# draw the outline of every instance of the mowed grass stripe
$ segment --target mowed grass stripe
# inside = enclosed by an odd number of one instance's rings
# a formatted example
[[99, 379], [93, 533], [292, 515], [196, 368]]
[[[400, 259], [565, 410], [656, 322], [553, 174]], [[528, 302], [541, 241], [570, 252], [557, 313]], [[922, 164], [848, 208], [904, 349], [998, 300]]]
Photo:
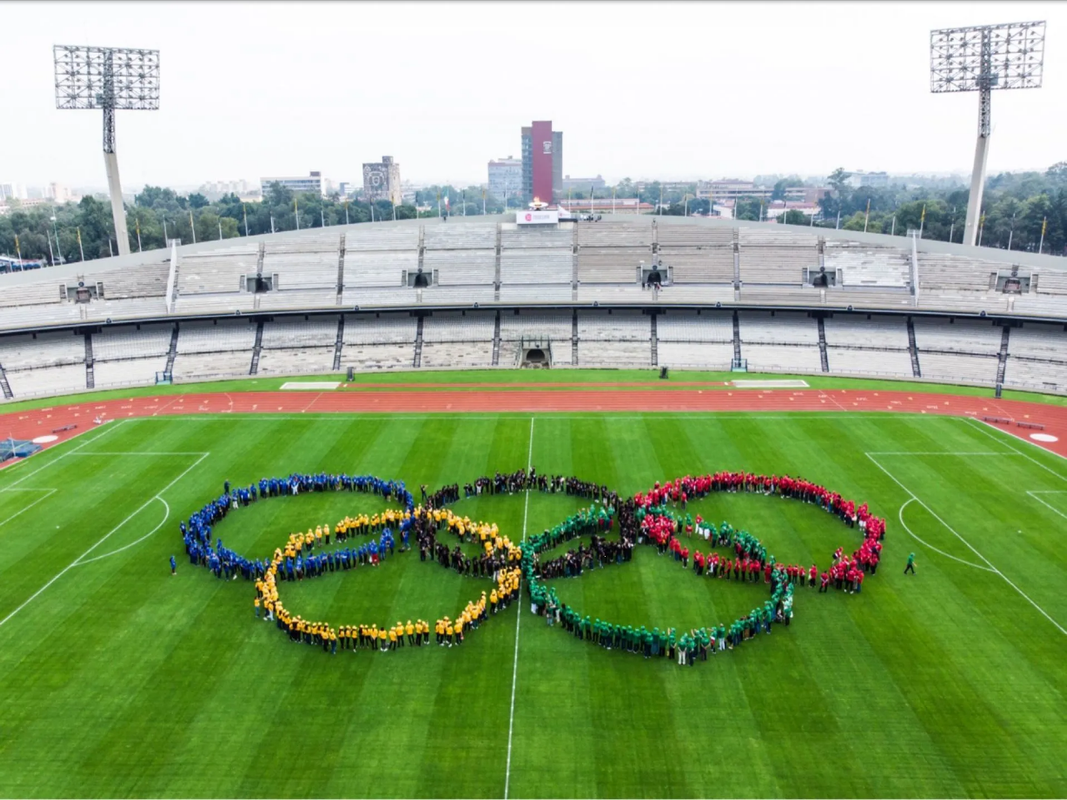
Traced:
[[[924, 550], [900, 529], [894, 514], [909, 496], [861, 453], [866, 450], [1010, 449], [966, 422], [906, 417], [784, 420], [646, 415], [631, 420], [606, 416], [581, 418], [536, 417], [533, 460], [539, 469], [588, 475], [629, 492], [674, 475], [727, 467], [786, 471], [782, 464], [863, 500], [890, 519], [885, 563], [858, 598], [799, 591], [795, 624], [692, 669], [605, 651], [571, 638], [530, 616], [521, 623], [511, 796], [1064, 796], [1067, 786], [1061, 754], [1067, 749], [1067, 682], [1057, 631], [999, 578]], [[0, 667], [10, 698], [0, 745], [0, 794], [7, 796], [497, 796], [502, 794], [515, 629], [513, 608], [450, 651], [326, 656], [253, 619], [248, 584], [222, 582], [180, 560], [179, 576], [171, 579], [165, 558], [180, 548], [176, 520], [220, 492], [223, 479], [245, 482], [295, 469], [364, 471], [432, 485], [526, 465], [530, 415], [467, 419], [336, 417], [230, 419], [221, 417], [127, 422], [99, 442], [99, 450], [212, 451], [213, 455], [165, 493], [174, 516], [158, 534], [115, 556], [73, 569], [27, 609], [0, 630]], [[1009, 533], [1038, 558], [1059, 530], [1022, 488], [1056, 487], [1058, 479], [1026, 458], [982, 457], [960, 469], [939, 467], [939, 458], [914, 458], [919, 494], [954, 528], [971, 528], [996, 555]], [[559, 583], [561, 598], [646, 620], [721, 615], [762, 596], [761, 589], [698, 579], [648, 550], [635, 563]], [[371, 580], [359, 572], [302, 586], [339, 613], [358, 603], [386, 608], [405, 619], [420, 612], [405, 598], [449, 608], [474, 596], [480, 584], [408, 557], [410, 570], [397, 558]], [[858, 542], [858, 534], [812, 506], [754, 496], [717, 496], [702, 502], [763, 537], [772, 551], [826, 559], [826, 541]], [[242, 511], [217, 529], [228, 545], [268, 548], [300, 520], [330, 521], [369, 498], [340, 494], [273, 501]], [[111, 468], [90, 468], [104, 458], [71, 456], [22, 485], [43, 487], [51, 469], [63, 470], [66, 503], [53, 512], [75, 515]], [[465, 500], [456, 509], [521, 529], [524, 497]], [[530, 496], [529, 527], [539, 531], [579, 506], [573, 497]], [[130, 477], [136, 492], [156, 493], [186, 465], [140, 456], [140, 470], [171, 470], [152, 486], [145, 474]], [[121, 520], [148, 498], [110, 492], [98, 512]], [[913, 503], [904, 516], [932, 544], [937, 523]], [[1014, 491], [995, 502], [996, 462], [1007, 463]], [[152, 528], [148, 506], [119, 542], [131, 541]], [[911, 549], [920, 554], [918, 576], [899, 575]], [[68, 563], [37, 551], [53, 575]]]

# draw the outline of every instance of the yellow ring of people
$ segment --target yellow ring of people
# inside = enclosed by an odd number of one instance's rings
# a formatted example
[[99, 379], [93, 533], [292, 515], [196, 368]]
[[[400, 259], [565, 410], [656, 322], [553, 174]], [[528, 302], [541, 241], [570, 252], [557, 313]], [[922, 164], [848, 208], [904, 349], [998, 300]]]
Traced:
[[[402, 524], [411, 518], [433, 520], [436, 533], [449, 532], [462, 542], [479, 543], [490, 558], [503, 558], [503, 565], [495, 571], [495, 587], [466, 604], [454, 620], [447, 616], [436, 620], [433, 629], [438, 645], [462, 644], [466, 634], [519, 597], [521, 549], [502, 534], [495, 523], [476, 521], [447, 509], [426, 509], [420, 506], [410, 511], [390, 509], [371, 515], [363, 514], [341, 520], [332, 528], [337, 544], [359, 534], [378, 534], [387, 527]], [[306, 620], [285, 608], [278, 591], [278, 571], [286, 560], [314, 555], [321, 548], [330, 546], [331, 532], [329, 526], [319, 526], [312, 530], [291, 533], [285, 545], [275, 550], [264, 577], [256, 582], [255, 607], [263, 609], [267, 619], [275, 619], [282, 630], [287, 631], [291, 639], [321, 646], [328, 651], [366, 649], [398, 649], [406, 644], [419, 646], [429, 644], [431, 625], [422, 618], [413, 621], [390, 623], [365, 622], [334, 626], [326, 622]], [[379, 563], [376, 555], [367, 557], [366, 563]], [[317, 571], [311, 578], [323, 574]]]

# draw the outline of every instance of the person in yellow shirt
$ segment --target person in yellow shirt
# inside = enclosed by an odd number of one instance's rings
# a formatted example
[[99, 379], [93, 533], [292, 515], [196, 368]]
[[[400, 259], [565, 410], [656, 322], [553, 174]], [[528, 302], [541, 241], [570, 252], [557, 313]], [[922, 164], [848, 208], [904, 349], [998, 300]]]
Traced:
[[379, 642], [381, 651], [384, 652], [388, 649], [389, 632], [384, 628], [379, 631]]
[[445, 622], [445, 630], [447, 645], [450, 649], [453, 645], [453, 642], [455, 631], [454, 625], [448, 617], [445, 617], [444, 624]]
[[398, 646], [398, 639], [395, 627], [388, 630], [389, 648], [391, 650], [396, 650]]
[[491, 592], [490, 597], [491, 609], [491, 613], [495, 615], [497, 613], [499, 601], [499, 596], [495, 587]]
[[462, 615], [454, 624], [454, 630], [455, 640], [457, 645], [462, 644], [463, 640], [463, 636], [462, 632], [465, 623]]
[[405, 627], [405, 632], [407, 636], [409, 646], [410, 645], [414, 645], [414, 638], [415, 628], [411, 620], [408, 620]]
[[439, 646], [443, 646], [444, 642], [444, 638], [445, 628], [443, 620], [438, 619], [435, 624], [436, 639]]

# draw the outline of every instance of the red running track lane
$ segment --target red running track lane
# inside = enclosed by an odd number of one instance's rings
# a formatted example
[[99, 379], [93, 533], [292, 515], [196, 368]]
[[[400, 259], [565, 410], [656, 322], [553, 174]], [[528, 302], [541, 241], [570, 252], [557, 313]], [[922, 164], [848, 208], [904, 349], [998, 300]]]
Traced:
[[[1012, 421], [994, 426], [1067, 458], [1067, 407], [989, 398], [895, 391], [827, 390], [674, 390], [667, 392], [592, 389], [567, 391], [530, 389], [470, 391], [250, 392], [176, 395], [81, 403], [0, 415], [0, 437], [22, 439], [56, 435], [55, 445], [97, 427], [96, 419], [109, 420], [166, 415], [236, 413], [407, 413], [680, 412], [888, 412], [1007, 418]], [[1029, 439], [1034, 430], [1017, 427], [1019, 421], [1041, 424], [1058, 441], [1050, 443]], [[78, 427], [67, 431], [57, 430], [70, 424]]]

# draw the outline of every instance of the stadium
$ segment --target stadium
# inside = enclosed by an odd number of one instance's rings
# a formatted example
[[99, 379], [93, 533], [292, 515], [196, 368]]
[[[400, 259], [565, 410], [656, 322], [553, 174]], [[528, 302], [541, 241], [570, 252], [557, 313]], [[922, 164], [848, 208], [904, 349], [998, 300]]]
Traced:
[[1058, 550], [1067, 522], [1067, 265], [1057, 256], [835, 228], [657, 214], [579, 216], [536, 199], [527, 209], [496, 215], [383, 220], [256, 235], [218, 239], [0, 275], [0, 659], [6, 703], [0, 750], [0, 797], [1062, 797], [1067, 795], [1067, 556]]

